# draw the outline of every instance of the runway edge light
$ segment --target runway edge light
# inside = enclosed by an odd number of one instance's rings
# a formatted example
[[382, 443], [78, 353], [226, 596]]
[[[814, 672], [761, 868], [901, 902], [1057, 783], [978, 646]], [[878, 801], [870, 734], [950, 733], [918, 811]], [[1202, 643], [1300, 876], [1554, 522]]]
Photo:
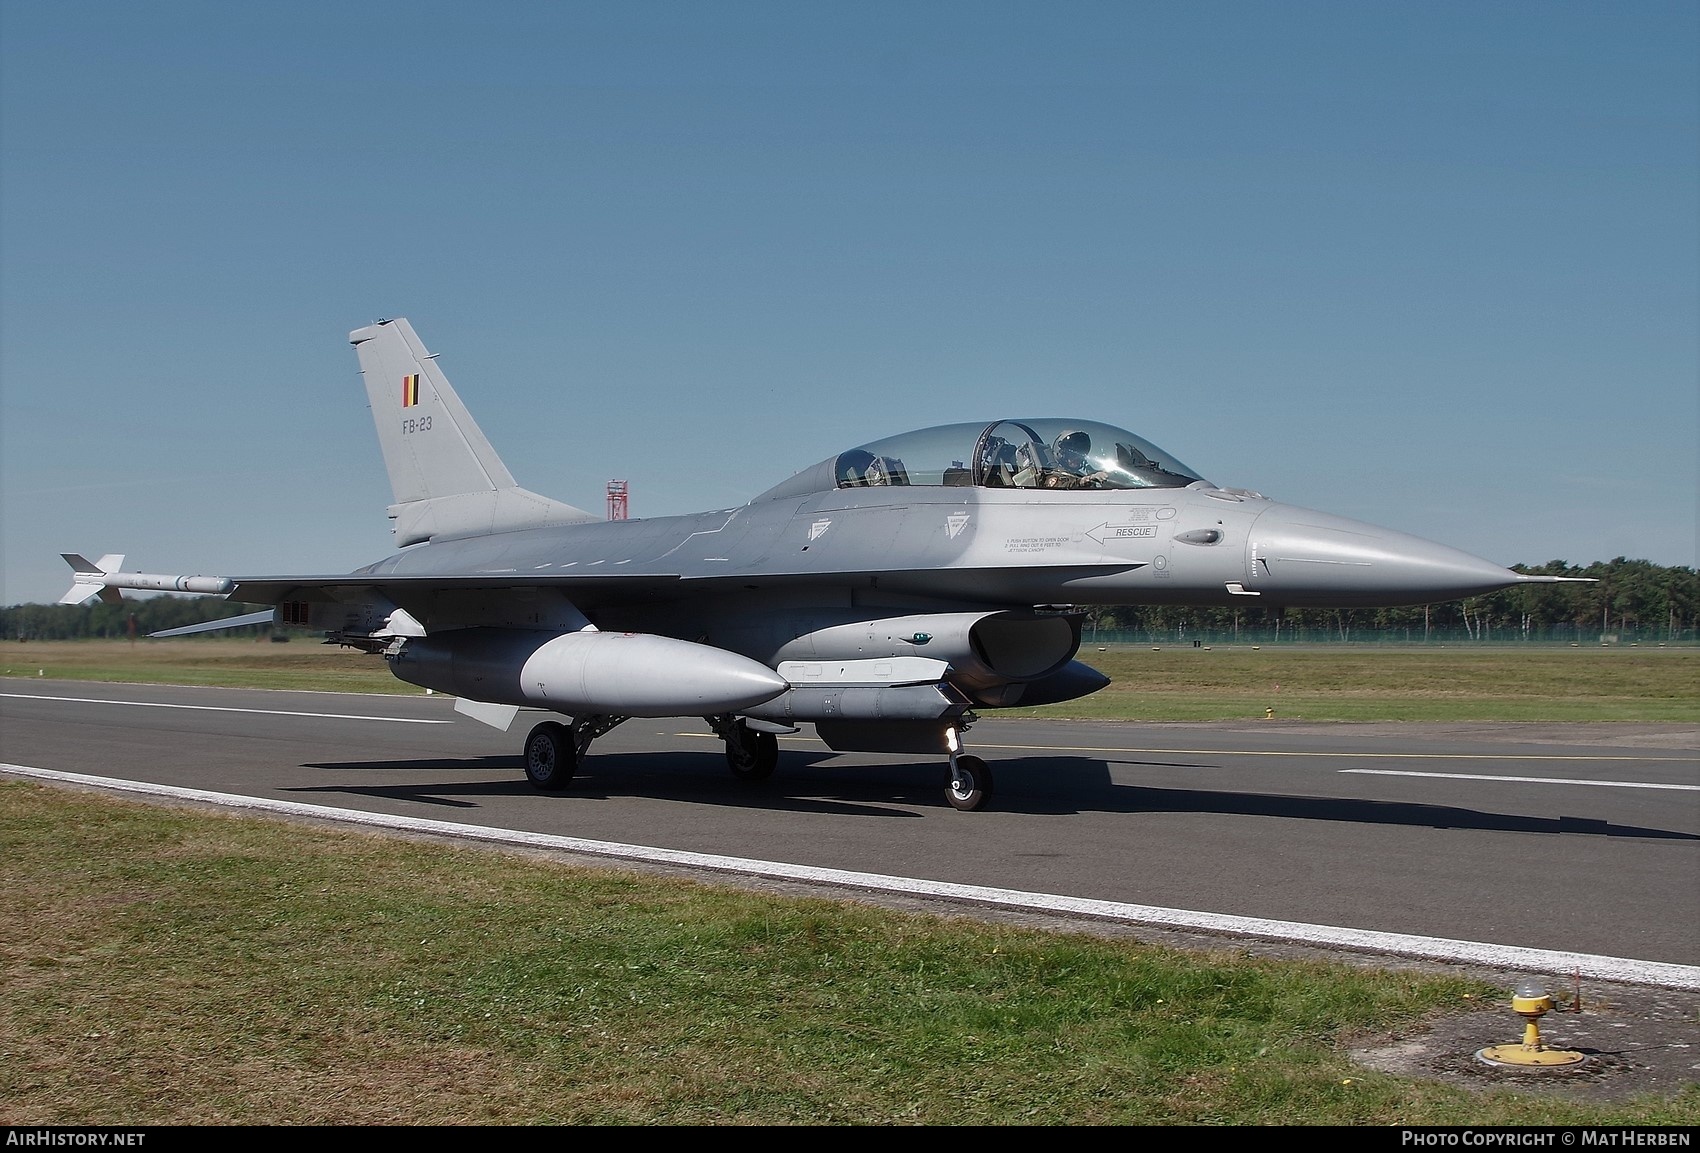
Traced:
[[1554, 1008], [1552, 997], [1544, 982], [1531, 978], [1520, 982], [1513, 993], [1511, 1009], [1525, 1019], [1523, 1041], [1486, 1047], [1476, 1052], [1476, 1059], [1486, 1064], [1496, 1066], [1535, 1069], [1573, 1067], [1586, 1061], [1586, 1056], [1579, 1051], [1549, 1049], [1540, 1040], [1539, 1019]]

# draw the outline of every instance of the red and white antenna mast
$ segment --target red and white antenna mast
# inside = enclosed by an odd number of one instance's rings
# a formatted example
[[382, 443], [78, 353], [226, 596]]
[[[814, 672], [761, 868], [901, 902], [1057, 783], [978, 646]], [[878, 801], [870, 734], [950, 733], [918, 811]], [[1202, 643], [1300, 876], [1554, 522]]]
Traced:
[[607, 519], [611, 521], [622, 521], [628, 519], [628, 495], [627, 482], [623, 480], [610, 480], [607, 485]]

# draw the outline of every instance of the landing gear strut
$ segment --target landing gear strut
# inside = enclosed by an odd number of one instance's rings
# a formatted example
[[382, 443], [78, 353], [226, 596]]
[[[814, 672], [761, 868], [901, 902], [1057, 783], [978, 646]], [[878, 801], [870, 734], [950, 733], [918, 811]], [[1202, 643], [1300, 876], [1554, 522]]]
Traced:
[[959, 728], [946, 729], [946, 743], [950, 753], [950, 777], [945, 796], [952, 807], [962, 811], [975, 811], [983, 807], [993, 793], [993, 778], [989, 766], [979, 757], [961, 752]]
[[984, 760], [971, 754], [953, 754], [951, 758], [951, 778], [947, 787], [947, 799], [951, 806], [961, 811], [974, 811], [983, 807], [993, 791], [993, 782], [991, 770]]

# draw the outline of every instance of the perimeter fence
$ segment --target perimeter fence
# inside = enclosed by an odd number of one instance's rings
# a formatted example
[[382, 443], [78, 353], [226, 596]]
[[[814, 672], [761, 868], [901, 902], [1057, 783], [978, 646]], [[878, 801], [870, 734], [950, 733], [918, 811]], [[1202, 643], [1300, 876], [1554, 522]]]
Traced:
[[1094, 627], [1089, 621], [1082, 629], [1082, 645], [1179, 645], [1183, 646], [1236, 645], [1301, 646], [1336, 645], [1404, 647], [1620, 647], [1659, 648], [1700, 647], [1700, 629], [1622, 629], [1602, 634], [1597, 625], [1591, 628], [1568, 625], [1522, 628], [1482, 626], [1478, 628], [1377, 628], [1330, 625], [1326, 627], [1289, 623], [1273, 626], [1216, 627], [1184, 623], [1163, 627], [1129, 628]]

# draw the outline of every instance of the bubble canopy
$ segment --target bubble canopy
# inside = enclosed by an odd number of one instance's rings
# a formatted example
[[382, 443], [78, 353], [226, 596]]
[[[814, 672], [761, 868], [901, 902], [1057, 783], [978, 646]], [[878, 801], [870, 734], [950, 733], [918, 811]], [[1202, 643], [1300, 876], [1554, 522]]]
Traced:
[[1065, 490], [1103, 490], [1182, 487], [1204, 480], [1196, 472], [1145, 439], [1123, 429], [1093, 421], [1045, 418], [938, 426], [897, 435], [853, 448], [796, 476], [764, 495], [774, 497], [824, 489], [910, 485]]

